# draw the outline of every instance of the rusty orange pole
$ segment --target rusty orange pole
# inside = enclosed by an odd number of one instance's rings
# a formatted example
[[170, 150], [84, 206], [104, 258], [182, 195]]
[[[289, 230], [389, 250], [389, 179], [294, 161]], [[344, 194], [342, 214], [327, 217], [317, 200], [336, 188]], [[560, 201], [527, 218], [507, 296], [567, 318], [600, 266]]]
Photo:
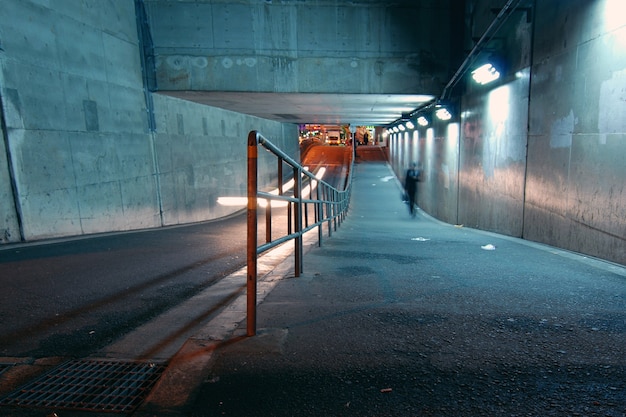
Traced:
[[257, 196], [257, 188], [258, 182], [257, 178], [258, 170], [258, 143], [256, 131], [251, 131], [248, 136], [247, 167], [248, 171], [247, 186], [247, 282], [246, 286], [247, 296], [247, 336], [254, 336], [256, 333], [256, 314], [257, 292]]

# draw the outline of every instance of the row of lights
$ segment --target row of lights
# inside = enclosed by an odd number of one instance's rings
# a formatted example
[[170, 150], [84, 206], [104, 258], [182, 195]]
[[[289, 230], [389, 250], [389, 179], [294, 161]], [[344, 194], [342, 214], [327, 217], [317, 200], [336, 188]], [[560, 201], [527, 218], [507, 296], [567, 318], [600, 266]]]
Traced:
[[[434, 113], [437, 119], [445, 122], [453, 118], [452, 114], [448, 108], [440, 104], [434, 104], [429, 106], [417, 113], [416, 122], [420, 127], [427, 127], [430, 123], [427, 112], [434, 107]], [[500, 78], [500, 73], [496, 67], [491, 63], [486, 63], [471, 72], [472, 79], [477, 83], [481, 85], [486, 85]], [[415, 128], [415, 125], [412, 120], [405, 121], [401, 119], [396, 125], [388, 129], [389, 132], [397, 133], [408, 129], [411, 130]]]
[[[432, 116], [430, 114], [431, 106], [419, 112], [416, 117], [408, 120], [405, 119], [400, 121], [392, 127], [388, 129], [389, 132], [394, 133], [402, 132], [408, 130], [412, 130], [416, 128], [416, 124], [422, 127], [426, 127], [430, 125]], [[452, 114], [448, 108], [440, 104], [433, 105], [434, 110], [434, 114], [436, 118], [442, 121], [447, 121], [453, 118]]]

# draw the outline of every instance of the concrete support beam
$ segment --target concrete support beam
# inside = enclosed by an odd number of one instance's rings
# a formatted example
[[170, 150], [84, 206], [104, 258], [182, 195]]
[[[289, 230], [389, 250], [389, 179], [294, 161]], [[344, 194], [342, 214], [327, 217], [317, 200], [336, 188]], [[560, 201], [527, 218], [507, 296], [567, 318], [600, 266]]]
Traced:
[[448, 1], [354, 2], [332, 1], [306, 2], [271, 2], [256, 0], [233, 2], [202, 0], [178, 2], [146, 0], [155, 49], [158, 90], [190, 90], [311, 93], [404, 93], [437, 94], [448, 79], [450, 64], [450, 6]]

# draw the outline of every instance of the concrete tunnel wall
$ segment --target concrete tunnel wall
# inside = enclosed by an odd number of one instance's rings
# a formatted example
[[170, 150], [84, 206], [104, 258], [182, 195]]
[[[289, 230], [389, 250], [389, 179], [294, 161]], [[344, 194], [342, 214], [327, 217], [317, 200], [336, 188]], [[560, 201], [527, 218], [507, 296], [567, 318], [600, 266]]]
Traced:
[[[56, 1], [53, 8], [37, 0], [6, 0], [0, 18], [0, 83], [3, 139], [0, 143], [0, 242], [5, 243], [184, 223], [219, 217], [233, 211], [214, 204], [215, 197], [244, 191], [245, 178], [234, 167], [245, 166], [245, 137], [249, 129], [260, 129], [271, 137], [296, 137], [298, 128], [153, 94], [156, 131], [150, 131], [140, 63], [134, 4], [126, 1]], [[460, 95], [461, 120], [390, 140], [392, 164], [400, 176], [410, 160], [422, 160], [426, 171], [419, 202], [427, 211], [445, 221], [531, 239], [626, 264], [626, 207], [624, 149], [625, 24], [619, 0], [575, 0], [566, 3], [537, 0], [533, 42], [529, 26], [520, 15], [509, 30], [506, 42], [519, 76], [507, 79], [500, 87], [486, 91], [468, 88]], [[478, 3], [477, 34], [493, 19], [491, 0]], [[375, 84], [390, 89], [394, 75], [404, 77], [404, 71], [388, 73], [389, 83]], [[201, 2], [148, 2], [153, 7]], [[280, 144], [297, 156], [297, 141]], [[286, 18], [292, 9], [277, 8], [270, 11]]]
[[[215, 203], [218, 196], [246, 196], [247, 131], [258, 128], [294, 157], [299, 156], [296, 127], [158, 95], [151, 95], [156, 130], [149, 129], [148, 109], [142, 76], [134, 3], [130, 1], [83, 1], [59, 0], [52, 3], [29, 0], [8, 0], [3, 2], [0, 17], [0, 86], [2, 109], [2, 140], [0, 144], [0, 242], [5, 243], [165, 226], [213, 219], [227, 215], [244, 207], [224, 207]], [[269, 159], [262, 153], [260, 173], [267, 179]]]
[[499, 36], [505, 39], [504, 50], [516, 53], [508, 77], [494, 88], [480, 89], [468, 83], [461, 95], [458, 110], [460, 118], [452, 123], [435, 123], [430, 128], [394, 135], [389, 139], [391, 163], [398, 176], [402, 177], [410, 160], [423, 163], [425, 181], [421, 184], [418, 201], [424, 210], [447, 222], [519, 237], [626, 264], [626, 118], [624, 101], [626, 88], [626, 18], [618, 0], [552, 2], [538, 0], [531, 24], [522, 13], [513, 17]]

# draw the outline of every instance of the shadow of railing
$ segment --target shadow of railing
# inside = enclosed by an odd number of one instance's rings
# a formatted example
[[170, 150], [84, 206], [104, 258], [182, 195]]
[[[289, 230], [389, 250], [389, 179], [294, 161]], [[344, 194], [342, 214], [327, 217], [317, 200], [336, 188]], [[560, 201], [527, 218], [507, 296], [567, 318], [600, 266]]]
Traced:
[[[322, 244], [324, 224], [328, 227], [328, 235], [332, 236], [332, 231], [337, 229], [345, 218], [350, 201], [352, 166], [348, 171], [348, 178], [342, 191], [334, 187], [306, 169], [300, 164], [256, 131], [251, 131], [248, 136], [247, 233], [247, 333], [249, 337], [256, 334], [257, 274], [257, 264], [258, 256], [267, 251], [290, 240], [294, 240], [294, 265], [296, 278], [302, 273], [303, 235], [317, 227], [318, 246]], [[258, 147], [263, 147], [276, 158], [277, 165], [275, 177], [277, 181], [276, 187], [269, 192], [266, 186], [259, 190], [258, 161]], [[286, 219], [285, 233], [273, 237], [272, 228], [275, 209], [279, 207], [286, 211], [286, 216], [282, 213], [281, 217]], [[259, 207], [265, 210], [265, 238], [263, 244], [259, 239]], [[293, 172], [291, 178], [287, 183], [283, 183], [285, 177], [283, 171], [285, 167]]]

